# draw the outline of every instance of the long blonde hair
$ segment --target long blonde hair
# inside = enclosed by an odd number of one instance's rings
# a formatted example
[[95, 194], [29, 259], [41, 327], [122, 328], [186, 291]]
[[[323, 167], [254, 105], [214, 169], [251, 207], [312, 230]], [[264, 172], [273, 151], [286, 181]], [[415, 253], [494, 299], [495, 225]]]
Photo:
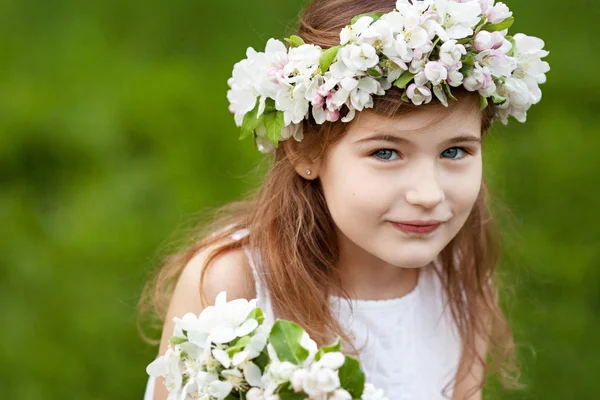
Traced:
[[[229, 204], [218, 210], [211, 223], [200, 227], [191, 244], [165, 258], [153, 277], [145, 286], [140, 303], [139, 322], [149, 312], [153, 312], [163, 323], [174, 286], [184, 267], [195, 254], [209, 247], [215, 248], [206, 259], [201, 281], [212, 260], [225, 252], [247, 246], [259, 256], [268, 273], [261, 276], [270, 295], [277, 317], [297, 321], [320, 344], [328, 343], [335, 334], [350, 342], [329, 309], [329, 296], [333, 291], [344, 293], [336, 267], [339, 255], [336, 232], [318, 179], [310, 181], [299, 176], [294, 167], [300, 158], [317, 159], [348, 130], [348, 125], [340, 122], [317, 125], [311, 120], [305, 120], [303, 126], [305, 139], [290, 153], [288, 142], [283, 142], [276, 151], [262, 185], [245, 200]], [[499, 255], [499, 238], [488, 211], [488, 191], [484, 182], [479, 196], [464, 226], [440, 254], [442, 268], [439, 274], [447, 295], [449, 308], [458, 329], [467, 357], [484, 365], [486, 377], [492, 371], [501, 373], [504, 383], [510, 386], [515, 382], [514, 346], [513, 339], [497, 300], [497, 292], [492, 280]], [[339, 32], [355, 15], [374, 12], [388, 12], [395, 8], [395, 0], [313, 0], [304, 11], [296, 34], [307, 42], [328, 48], [339, 44]], [[400, 91], [393, 88], [383, 96], [375, 96], [375, 105], [371, 111], [385, 116], [396, 116], [424, 109], [434, 109], [443, 118], [453, 111], [453, 106], [445, 108], [434, 102], [416, 107], [401, 101]], [[461, 90], [453, 90], [460, 102], [471, 102], [474, 107], [479, 107], [479, 95]], [[489, 342], [489, 363], [478, 355], [475, 346], [477, 336]], [[493, 105], [482, 111], [482, 135], [487, 132], [492, 122]], [[222, 240], [242, 228], [248, 228], [252, 234], [236, 242]]]

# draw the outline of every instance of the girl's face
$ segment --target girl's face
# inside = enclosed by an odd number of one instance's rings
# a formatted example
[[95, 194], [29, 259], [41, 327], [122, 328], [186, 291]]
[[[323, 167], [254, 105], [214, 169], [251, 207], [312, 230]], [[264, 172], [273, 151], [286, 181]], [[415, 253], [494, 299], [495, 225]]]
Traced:
[[349, 131], [329, 149], [317, 167], [328, 208], [337, 227], [342, 249], [354, 248], [363, 251], [392, 266], [407, 268], [418, 268], [429, 264], [455, 236], [466, 221], [478, 196], [482, 179], [481, 135], [481, 117], [478, 111], [458, 104], [451, 115], [434, 125], [428, 126], [436, 116], [435, 111], [428, 110], [415, 112], [399, 118], [388, 118], [365, 111], [349, 126]]

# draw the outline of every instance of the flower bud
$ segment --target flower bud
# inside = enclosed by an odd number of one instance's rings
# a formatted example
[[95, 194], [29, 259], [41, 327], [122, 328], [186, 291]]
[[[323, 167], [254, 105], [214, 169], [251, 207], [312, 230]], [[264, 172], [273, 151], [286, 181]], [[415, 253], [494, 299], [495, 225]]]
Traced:
[[303, 385], [309, 374], [310, 373], [306, 370], [304, 369], [300, 369], [295, 371], [291, 378], [291, 383], [293, 388], [295, 392], [299, 392], [303, 390]]
[[319, 362], [326, 367], [332, 369], [336, 370], [340, 368], [345, 362], [345, 358], [343, 354], [339, 352], [331, 352], [323, 355]]
[[492, 8], [488, 10], [487, 15], [488, 22], [494, 24], [499, 23], [512, 16], [512, 12], [509, 9], [505, 4], [500, 2], [495, 4]]
[[439, 62], [435, 61], [431, 61], [426, 64], [424, 72], [426, 77], [433, 85], [437, 85], [447, 78], [447, 70], [444, 65]]
[[254, 387], [249, 390], [246, 394], [246, 399], [249, 400], [264, 400], [264, 396], [262, 390], [258, 388]]
[[453, 87], [457, 87], [461, 85], [463, 81], [463, 74], [456, 70], [454, 71], [449, 72], [447, 80], [448, 84]]
[[500, 32], [494, 32], [480, 31], [476, 36], [474, 42], [474, 46], [476, 50], [480, 52], [483, 51], [493, 49], [495, 50], [501, 48], [504, 42], [504, 38]]

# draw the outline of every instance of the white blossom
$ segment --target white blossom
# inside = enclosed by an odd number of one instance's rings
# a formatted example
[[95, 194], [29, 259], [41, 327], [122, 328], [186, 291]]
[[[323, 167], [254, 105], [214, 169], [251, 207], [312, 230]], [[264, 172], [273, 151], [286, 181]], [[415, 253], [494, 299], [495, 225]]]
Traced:
[[524, 35], [518, 32], [514, 37], [516, 46], [514, 56], [517, 60], [517, 66], [513, 74], [517, 77], [523, 79], [527, 77], [531, 77], [539, 84], [547, 82], [545, 74], [550, 70], [549, 64], [541, 59], [549, 54], [547, 50], [543, 50], [544, 45], [544, 41], [536, 37]]
[[305, 117], [309, 109], [309, 102], [306, 98], [309, 82], [302, 82], [293, 86], [283, 87], [279, 90], [275, 97], [276, 108], [284, 112], [284, 125], [289, 125], [290, 123], [299, 124]]
[[480, 20], [481, 10], [480, 4], [474, 1], [461, 3], [449, 0], [435, 0], [435, 4], [436, 10], [444, 22], [443, 23], [447, 37], [441, 37], [444, 42], [450, 39], [460, 39], [465, 38], [473, 34], [473, 29]]
[[483, 51], [492, 49], [496, 50], [501, 48], [505, 41], [504, 36], [499, 32], [479, 31], [475, 37], [474, 46], [477, 51]]
[[233, 387], [232, 383], [228, 381], [217, 381], [219, 380], [211, 382], [207, 387], [207, 390], [209, 394], [219, 400], [221, 400], [228, 396], [231, 391]]
[[265, 400], [265, 398], [263, 390], [259, 388], [253, 387], [246, 394], [246, 399], [249, 400]]
[[506, 4], [500, 2], [496, 3], [491, 9], [487, 10], [486, 15], [489, 23], [495, 24], [499, 23], [512, 16], [512, 13], [506, 5]]
[[336, 370], [342, 367], [345, 361], [345, 357], [342, 353], [338, 352], [331, 352], [323, 355], [318, 362], [325, 367]]
[[[367, 69], [374, 67], [379, 62], [379, 58], [374, 47], [367, 43], [364, 43], [359, 45], [355, 44], [349, 44], [338, 51], [338, 60], [342, 61], [346, 68], [352, 71], [367, 71]], [[343, 74], [344, 78], [349, 75]]]
[[358, 36], [364, 31], [368, 28], [374, 19], [368, 16], [364, 16], [360, 18], [353, 24], [343, 28], [340, 34], [340, 44], [344, 45], [348, 43], [357, 43]]
[[340, 380], [337, 371], [324, 367], [319, 364], [313, 364], [303, 379], [302, 388], [303, 391], [310, 396], [321, 396], [325, 394], [333, 392], [340, 388]]
[[424, 73], [426, 78], [434, 85], [438, 85], [447, 78], [447, 70], [443, 64], [439, 62], [435, 61], [429, 61], [425, 66]]
[[338, 389], [333, 392], [333, 393], [329, 398], [329, 400], [352, 400], [352, 397], [349, 392], [344, 389]]
[[425, 86], [418, 86], [414, 83], [408, 86], [406, 93], [408, 98], [416, 105], [420, 105], [424, 103], [426, 104], [430, 102], [432, 98], [432, 94], [430, 89]]
[[[226, 343], [238, 337], [244, 336], [252, 332], [259, 325], [255, 319], [247, 319], [250, 312], [256, 308], [256, 300], [237, 299], [227, 303], [225, 292], [220, 292], [216, 299], [215, 305], [206, 307], [201, 313], [196, 324], [187, 332], [191, 339], [192, 334], [201, 337], [205, 335], [210, 339], [212, 343], [219, 344]], [[203, 339], [200, 343], [204, 343]]]
[[496, 90], [496, 86], [492, 78], [491, 71], [487, 68], [475, 63], [474, 67], [464, 79], [463, 81], [463, 85], [467, 90], [472, 91], [478, 91], [482, 96], [487, 97], [491, 96]]
[[246, 113], [250, 112], [255, 106], [257, 97], [259, 97], [260, 93], [257, 87], [258, 82], [255, 78], [261, 76], [261, 69], [264, 68], [264, 54], [258, 53], [250, 47], [247, 51], [247, 58], [235, 64], [233, 70], [232, 77], [228, 80], [228, 84], [231, 89], [227, 93], [227, 97], [230, 103], [230, 109], [235, 115], [235, 121], [237, 126], [241, 126]]
[[455, 87], [461, 86], [463, 83], [464, 76], [463, 75], [460, 71], [456, 70], [450, 70], [448, 73], [447, 82], [450, 86]]
[[363, 393], [361, 397], [362, 400], [388, 400], [387, 397], [386, 398], [382, 389], [377, 389], [371, 384], [366, 382], [365, 387]]
[[517, 66], [516, 60], [514, 57], [510, 57], [497, 50], [486, 50], [479, 53], [476, 57], [476, 61], [483, 67], [487, 67], [492, 75], [496, 77], [503, 77], [510, 76], [512, 72]]
[[455, 66], [461, 62], [462, 57], [467, 53], [465, 48], [463, 44], [458, 44], [456, 40], [449, 40], [443, 44], [440, 48], [439, 57], [440, 61], [447, 67], [451, 67]]

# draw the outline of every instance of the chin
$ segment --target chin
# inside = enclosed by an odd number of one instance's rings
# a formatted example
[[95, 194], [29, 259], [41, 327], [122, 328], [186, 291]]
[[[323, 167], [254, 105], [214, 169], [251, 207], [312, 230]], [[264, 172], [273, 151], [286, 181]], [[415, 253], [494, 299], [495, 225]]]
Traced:
[[400, 255], [396, 254], [390, 256], [386, 261], [391, 265], [402, 268], [406, 268], [415, 269], [424, 267], [431, 263], [435, 258], [437, 254], [404, 254]]

